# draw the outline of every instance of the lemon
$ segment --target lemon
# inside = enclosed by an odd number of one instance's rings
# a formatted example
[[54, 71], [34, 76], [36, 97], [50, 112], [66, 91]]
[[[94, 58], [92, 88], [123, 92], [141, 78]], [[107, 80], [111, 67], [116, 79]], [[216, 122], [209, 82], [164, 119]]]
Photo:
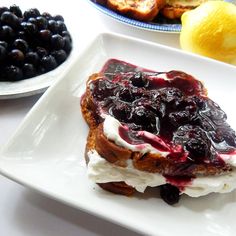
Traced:
[[181, 18], [182, 24], [182, 29], [180, 35], [180, 45], [182, 49], [205, 56], [218, 60], [220, 60], [229, 63], [234, 63], [236, 60], [236, 7], [234, 4], [222, 1], [209, 1], [204, 3], [195, 9], [184, 13]]

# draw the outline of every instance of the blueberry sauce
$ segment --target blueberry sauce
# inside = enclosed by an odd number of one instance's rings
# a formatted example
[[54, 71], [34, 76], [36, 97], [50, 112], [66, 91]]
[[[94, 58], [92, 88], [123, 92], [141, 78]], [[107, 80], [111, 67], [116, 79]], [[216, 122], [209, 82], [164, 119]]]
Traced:
[[[168, 152], [167, 158], [178, 166], [178, 171], [171, 176], [165, 176], [168, 183], [172, 186], [178, 187], [178, 191], [182, 191], [186, 185], [190, 183], [194, 177], [191, 171], [193, 166], [201, 164], [223, 168], [226, 164], [221, 157], [236, 151], [236, 143], [235, 132], [226, 122], [227, 117], [225, 113], [217, 104], [207, 97], [207, 93], [202, 83], [190, 75], [180, 71], [161, 72], [157, 72], [141, 68], [125, 62], [114, 59], [111, 59], [105, 64], [100, 73], [102, 78], [89, 82], [90, 89], [94, 105], [98, 107], [94, 110], [111, 115], [119, 120], [122, 124], [119, 129], [119, 133], [122, 139], [131, 144], [143, 146], [143, 144], [148, 143], [159, 151]], [[165, 195], [164, 191], [169, 192], [171, 188], [162, 188], [162, 194]], [[98, 122], [104, 121], [100, 114], [96, 114], [99, 116]], [[176, 189], [174, 188], [174, 192], [176, 196]]]

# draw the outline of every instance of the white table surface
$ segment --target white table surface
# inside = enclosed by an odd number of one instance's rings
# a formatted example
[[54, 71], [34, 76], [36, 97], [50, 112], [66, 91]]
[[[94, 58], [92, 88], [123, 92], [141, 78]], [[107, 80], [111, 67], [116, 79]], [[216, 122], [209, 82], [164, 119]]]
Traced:
[[[120, 235], [124, 236], [126, 235], [133, 236], [138, 234], [122, 227], [70, 207], [50, 199], [24, 187], [0, 175], [0, 187], [1, 191], [0, 198], [0, 236], [28, 236], [32, 235], [37, 236], [75, 236], [82, 235], [86, 236], [99, 235]], [[61, 1], [52, 1], [40, 0], [32, 1], [1, 1], [2, 6], [9, 6], [12, 2], [18, 5], [22, 8], [26, 6], [32, 7], [36, 7], [43, 11], [47, 11], [53, 14], [61, 14], [64, 16], [66, 23], [74, 37], [74, 43], [77, 47], [78, 53], [98, 34], [102, 32], [114, 32], [140, 38], [173, 47], [179, 48], [179, 35], [175, 33], [162, 33], [146, 31], [131, 27], [115, 21], [99, 12], [95, 9], [85, 0], [71, 1], [73, 0]], [[0, 147], [8, 140], [27, 113], [36, 102], [41, 95], [37, 95], [29, 97], [9, 100], [0, 100]]]

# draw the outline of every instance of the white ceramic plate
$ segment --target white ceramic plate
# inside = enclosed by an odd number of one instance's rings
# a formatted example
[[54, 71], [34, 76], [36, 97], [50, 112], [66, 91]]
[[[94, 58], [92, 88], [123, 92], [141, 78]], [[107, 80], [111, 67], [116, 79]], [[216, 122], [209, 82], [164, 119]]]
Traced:
[[157, 190], [149, 191], [145, 194], [132, 197], [126, 197], [112, 194], [101, 189], [87, 179], [84, 157], [84, 150], [88, 129], [81, 115], [80, 106], [80, 100], [85, 88], [85, 82], [89, 75], [100, 70], [105, 61], [110, 58], [116, 58], [147, 68], [159, 71], [167, 71], [173, 69], [182, 70], [195, 76], [204, 82], [209, 91], [209, 95], [228, 113], [228, 122], [236, 129], [236, 113], [233, 104], [236, 99], [236, 81], [235, 77], [236, 71], [235, 67], [212, 60], [185, 53], [181, 51], [139, 40], [117, 35], [103, 34], [98, 37], [82, 54], [63, 78], [51, 87], [47, 91], [29, 113], [14, 135], [1, 151], [0, 156], [0, 170], [2, 174], [24, 185], [65, 203], [147, 235], [169, 236], [173, 235], [177, 236], [190, 235], [213, 236], [217, 235], [226, 236], [234, 236], [236, 231], [236, 192], [225, 194], [214, 194], [196, 199], [183, 196], [179, 204], [172, 206], [165, 204], [160, 198]]

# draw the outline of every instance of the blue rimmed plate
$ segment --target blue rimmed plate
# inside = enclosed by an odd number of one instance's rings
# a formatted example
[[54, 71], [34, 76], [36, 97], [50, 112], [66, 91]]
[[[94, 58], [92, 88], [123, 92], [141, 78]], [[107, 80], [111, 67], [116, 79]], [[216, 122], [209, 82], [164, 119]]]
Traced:
[[[106, 15], [107, 15], [120, 22], [139, 28], [151, 31], [170, 32], [177, 33], [181, 31], [181, 24], [179, 23], [157, 23], [143, 22], [136, 20], [132, 19], [117, 13], [97, 3], [92, 0], [88, 0], [94, 7]], [[224, 0], [227, 2], [235, 2], [235, 0]]]

